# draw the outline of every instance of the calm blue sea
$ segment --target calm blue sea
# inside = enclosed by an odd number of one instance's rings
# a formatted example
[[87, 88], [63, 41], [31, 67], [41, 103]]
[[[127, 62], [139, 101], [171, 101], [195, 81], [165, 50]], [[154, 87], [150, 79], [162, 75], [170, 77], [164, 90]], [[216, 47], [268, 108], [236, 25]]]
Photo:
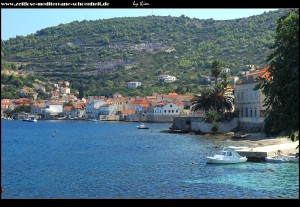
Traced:
[[151, 129], [137, 129], [136, 126], [140, 123], [114, 122], [60, 121], [39, 121], [35, 123], [29, 122], [1, 120], [1, 184], [5, 191], [1, 194], [1, 198], [299, 198], [299, 163], [263, 163], [248, 162], [239, 164], [217, 165], [205, 163], [205, 157], [218, 151], [226, 143], [223, 138], [186, 134], [174, 134], [162, 133], [161, 130], [167, 130], [172, 124], [158, 123], [146, 123]]

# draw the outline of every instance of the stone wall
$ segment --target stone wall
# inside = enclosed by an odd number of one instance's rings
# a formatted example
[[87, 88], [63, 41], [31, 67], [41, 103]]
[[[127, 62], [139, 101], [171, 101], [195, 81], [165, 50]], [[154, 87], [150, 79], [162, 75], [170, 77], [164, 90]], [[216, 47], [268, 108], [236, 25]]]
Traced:
[[255, 123], [247, 122], [241, 122], [240, 120], [240, 123], [239, 130], [245, 132], [251, 133], [264, 132], [264, 122]]
[[[199, 117], [174, 117], [173, 120], [173, 124], [171, 128], [173, 130], [191, 131], [207, 133], [212, 133], [213, 131], [212, 130], [213, 124], [204, 122], [203, 118]], [[217, 123], [218, 129], [216, 132], [221, 133], [226, 133], [230, 132], [236, 128], [238, 127], [239, 123], [238, 118], [235, 118], [230, 121], [221, 122]]]
[[[235, 118], [230, 121], [219, 122], [217, 123], [216, 124], [218, 128], [215, 132], [220, 133], [227, 133], [232, 131], [239, 126], [239, 122], [238, 118]], [[212, 129], [214, 125], [215, 124], [210, 123], [206, 123], [203, 121], [199, 122], [192, 122], [191, 129], [192, 131], [196, 131], [206, 133], [211, 133], [213, 132]]]
[[192, 122], [199, 122], [203, 120], [202, 118], [198, 117], [174, 117], [173, 120], [173, 124], [171, 128], [173, 130], [174, 130], [191, 131], [192, 129]]

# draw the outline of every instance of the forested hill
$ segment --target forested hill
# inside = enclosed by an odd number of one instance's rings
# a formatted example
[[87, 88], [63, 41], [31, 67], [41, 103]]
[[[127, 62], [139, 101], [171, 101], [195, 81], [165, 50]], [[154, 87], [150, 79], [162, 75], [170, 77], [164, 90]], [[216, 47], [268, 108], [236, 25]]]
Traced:
[[166, 73], [176, 76], [179, 84], [194, 85], [197, 81], [195, 77], [210, 74], [211, 63], [215, 58], [223, 62], [223, 66], [232, 69], [235, 73], [251, 63], [261, 68], [266, 65], [266, 58], [269, 53], [269, 47], [273, 44], [276, 30], [276, 20], [289, 10], [281, 9], [250, 17], [231, 20], [217, 20], [210, 19], [202, 20], [188, 17], [154, 16], [116, 18], [92, 21], [73, 22], [43, 29], [27, 36], [18, 36], [5, 41], [1, 41], [2, 58], [7, 62], [16, 62], [20, 71], [34, 71], [51, 80], [68, 80], [76, 86], [79, 82], [92, 85], [88, 89], [97, 93], [98, 87], [108, 87], [108, 80], [112, 89], [115, 84], [119, 86], [128, 81], [141, 81], [146, 86], [152, 86], [156, 84], [157, 74]]

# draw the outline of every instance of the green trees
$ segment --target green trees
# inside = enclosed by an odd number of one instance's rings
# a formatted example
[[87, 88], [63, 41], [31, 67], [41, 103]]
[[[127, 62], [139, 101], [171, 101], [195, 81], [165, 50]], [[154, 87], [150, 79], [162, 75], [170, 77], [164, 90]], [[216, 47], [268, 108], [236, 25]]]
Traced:
[[[211, 63], [214, 58], [222, 61], [224, 67], [230, 67], [235, 72], [251, 61], [257, 65], [264, 64], [268, 53], [267, 47], [272, 44], [275, 36], [275, 19], [283, 15], [286, 11], [277, 10], [264, 15], [259, 15], [241, 19], [221, 21], [192, 19], [187, 17], [158, 16], [117, 18], [92, 21], [76, 21], [66, 24], [61, 24], [57, 26], [43, 29], [25, 37], [20, 36], [1, 42], [1, 69], [17, 68], [13, 64], [17, 62], [18, 70], [23, 72], [34, 71], [54, 82], [63, 77], [73, 80], [73, 84], [81, 79], [87, 80], [97, 78], [98, 82], [84, 81], [85, 95], [96, 95], [104, 92], [103, 84], [108, 78], [117, 83], [121, 83], [133, 80], [135, 75], [144, 83], [154, 91], [157, 78], [155, 76], [167, 72], [179, 78], [174, 84], [176, 88], [182, 83], [196, 92], [197, 79], [189, 77], [195, 77], [195, 70], [207, 76], [211, 71]], [[124, 74], [114, 80], [113, 75], [119, 71], [122, 66]], [[114, 84], [110, 91], [118, 91], [121, 84]], [[26, 63], [21, 67], [19, 63]], [[150, 78], [144, 75], [147, 73]]]
[[270, 80], [264, 80], [260, 87], [266, 95], [265, 105], [267, 106], [267, 116], [265, 120], [266, 131], [270, 133], [278, 133], [284, 131], [291, 136], [292, 140], [298, 139], [299, 125], [299, 9], [293, 9], [285, 16], [277, 20], [277, 29], [276, 33], [275, 44], [271, 47], [272, 51], [271, 55], [268, 57], [267, 61], [270, 61], [270, 69], [269, 67], [270, 76]]
[[206, 112], [205, 119], [206, 122], [213, 123], [220, 120], [220, 119], [224, 118], [225, 111], [231, 111], [233, 108], [233, 97], [226, 94], [226, 90], [227, 84], [228, 74], [223, 74], [224, 81], [221, 83], [219, 85], [217, 79], [221, 73], [221, 70], [222, 64], [220, 61], [216, 60], [212, 62], [212, 66], [211, 73], [215, 78], [215, 86], [214, 90], [210, 89], [205, 89], [201, 90], [200, 94], [193, 96], [195, 97], [191, 100], [192, 106], [191, 110], [194, 111], [204, 110]]
[[84, 89], [82, 84], [80, 84], [79, 89], [79, 91], [78, 98], [81, 99], [84, 97]]
[[215, 95], [215, 91], [210, 89], [203, 89], [200, 93], [200, 94], [195, 95], [191, 101], [192, 105], [191, 111], [196, 111], [202, 110], [206, 111], [215, 110], [222, 115], [224, 110], [224, 109], [229, 111], [232, 110], [233, 106], [233, 97], [227, 96], [227, 95], [223, 93], [218, 93], [216, 97]]
[[215, 86], [217, 86], [217, 80], [218, 78], [221, 73], [221, 69], [222, 65], [221, 61], [217, 60], [216, 60], [212, 62], [212, 65], [211, 74], [214, 78], [215, 76]]

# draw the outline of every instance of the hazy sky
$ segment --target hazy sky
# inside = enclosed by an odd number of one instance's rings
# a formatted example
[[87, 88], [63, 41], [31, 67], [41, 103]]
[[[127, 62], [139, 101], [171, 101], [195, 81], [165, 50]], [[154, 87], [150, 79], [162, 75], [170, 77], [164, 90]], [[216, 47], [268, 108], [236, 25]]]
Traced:
[[160, 16], [175, 16], [177, 17], [183, 15], [190, 17], [190, 18], [207, 19], [211, 18], [215, 20], [224, 20], [233, 19], [252, 16], [261, 14], [266, 11], [276, 10], [278, 9], [155, 9], [157, 8], [151, 9], [113, 9], [109, 8], [97, 9], [54, 9], [40, 8], [28, 9], [16, 8], [18, 9], [10, 8], [1, 8], [1, 39], [6, 40], [17, 35], [24, 36], [35, 33], [37, 31], [47, 27], [54, 26], [75, 21], [105, 19], [117, 17], [132, 17], [153, 15]]

